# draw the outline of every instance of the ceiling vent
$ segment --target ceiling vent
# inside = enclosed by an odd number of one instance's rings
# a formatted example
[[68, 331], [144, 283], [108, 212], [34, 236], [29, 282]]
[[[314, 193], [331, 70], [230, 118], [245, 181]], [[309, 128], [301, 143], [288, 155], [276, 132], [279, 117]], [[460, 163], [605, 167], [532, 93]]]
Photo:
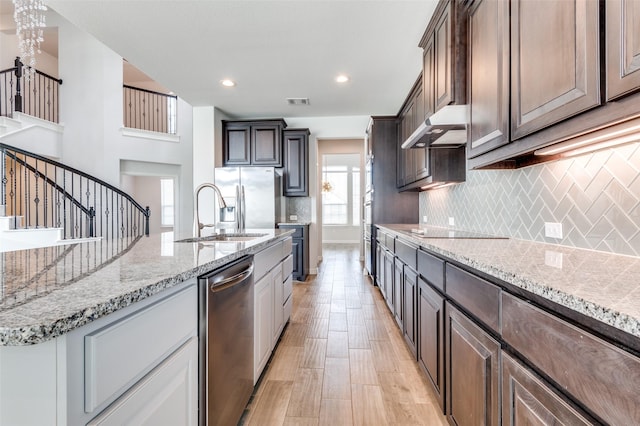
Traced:
[[309, 98], [287, 98], [287, 103], [290, 105], [298, 106], [303, 105], [309, 105], [310, 103]]

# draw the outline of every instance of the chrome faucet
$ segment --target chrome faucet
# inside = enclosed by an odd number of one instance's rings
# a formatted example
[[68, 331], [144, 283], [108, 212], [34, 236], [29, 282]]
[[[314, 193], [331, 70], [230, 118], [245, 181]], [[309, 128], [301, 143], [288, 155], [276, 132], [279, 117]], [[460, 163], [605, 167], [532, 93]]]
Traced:
[[223, 198], [220, 189], [216, 185], [209, 183], [203, 183], [197, 187], [195, 193], [194, 197], [195, 211], [195, 222], [197, 233], [197, 237], [201, 237], [201, 230], [206, 227], [215, 227], [215, 223], [213, 224], [204, 224], [200, 222], [199, 215], [199, 193], [202, 189], [206, 188], [210, 188], [214, 190], [217, 196], [218, 202], [221, 208], [225, 208], [227, 207], [226, 203]]

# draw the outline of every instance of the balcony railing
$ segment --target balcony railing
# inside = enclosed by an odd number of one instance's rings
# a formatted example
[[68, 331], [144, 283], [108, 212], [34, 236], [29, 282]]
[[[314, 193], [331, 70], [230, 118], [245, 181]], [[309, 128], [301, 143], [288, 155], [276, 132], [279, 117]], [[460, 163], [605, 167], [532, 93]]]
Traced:
[[62, 83], [62, 79], [58, 79], [40, 71], [36, 70], [30, 79], [25, 79], [23, 75], [24, 65], [16, 58], [14, 67], [0, 71], [0, 116], [12, 117], [14, 112], [21, 112], [44, 120], [59, 123], [59, 87]]
[[177, 96], [147, 90], [124, 85], [123, 101], [124, 123], [125, 127], [171, 134], [176, 134], [177, 130]]

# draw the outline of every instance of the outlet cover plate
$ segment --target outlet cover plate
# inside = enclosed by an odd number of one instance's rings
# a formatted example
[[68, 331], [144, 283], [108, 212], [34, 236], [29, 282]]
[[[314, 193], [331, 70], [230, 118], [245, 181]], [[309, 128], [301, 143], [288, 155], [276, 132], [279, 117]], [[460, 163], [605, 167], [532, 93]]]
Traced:
[[297, 215], [290, 215], [289, 218], [289, 220], [294, 221], [295, 221], [299, 218], [298, 217]]
[[549, 222], [545, 222], [545, 236], [548, 238], [562, 239], [563, 237], [563, 233], [562, 224], [560, 223]]
[[455, 226], [455, 222], [454, 217], [450, 217], [449, 216], [448, 221], [449, 226]]

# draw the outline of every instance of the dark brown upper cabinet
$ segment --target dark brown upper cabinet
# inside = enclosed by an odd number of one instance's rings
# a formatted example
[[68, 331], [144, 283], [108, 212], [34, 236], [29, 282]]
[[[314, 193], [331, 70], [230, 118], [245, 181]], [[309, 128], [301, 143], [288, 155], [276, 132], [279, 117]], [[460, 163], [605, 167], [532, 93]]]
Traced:
[[474, 157], [509, 142], [509, 1], [479, 0], [471, 5], [468, 18], [469, 32], [468, 89], [470, 124], [468, 128], [469, 144], [469, 157]]
[[541, 1], [511, 0], [511, 139], [515, 140], [597, 106], [601, 103], [600, 83], [599, 14], [599, 2], [590, 0], [557, 1], [553, 2]]
[[282, 167], [282, 131], [286, 126], [286, 122], [280, 118], [275, 120], [245, 121], [223, 121], [223, 166], [265, 166]]
[[288, 129], [283, 132], [284, 162], [284, 183], [283, 196], [295, 197], [308, 196], [309, 192], [309, 172], [308, 145], [309, 129]]
[[443, 107], [452, 103], [464, 104], [466, 100], [466, 12], [460, 0], [441, 0], [438, 4], [421, 40], [419, 45], [423, 50], [423, 90], [422, 115], [417, 122], [423, 121], [429, 116]]
[[607, 100], [612, 100], [640, 90], [640, 3], [636, 0], [607, 0], [606, 5], [606, 48], [607, 56], [606, 60], [607, 82]]

